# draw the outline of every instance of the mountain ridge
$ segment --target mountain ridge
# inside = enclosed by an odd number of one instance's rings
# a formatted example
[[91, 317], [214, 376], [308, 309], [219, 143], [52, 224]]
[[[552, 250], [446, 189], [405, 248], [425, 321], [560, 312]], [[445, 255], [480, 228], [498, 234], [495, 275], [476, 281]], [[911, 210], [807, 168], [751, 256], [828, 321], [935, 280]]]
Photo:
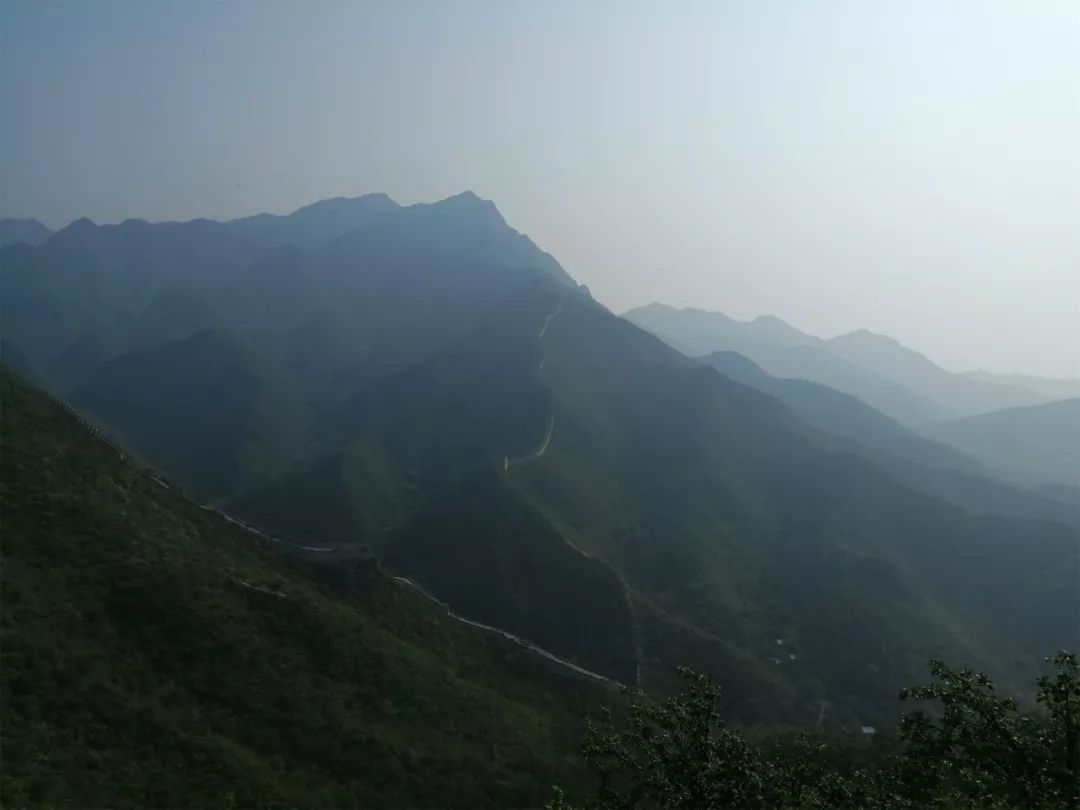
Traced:
[[[21, 294], [25, 318], [4, 324], [30, 362], [97, 394], [93, 409], [105, 427], [136, 439], [149, 464], [167, 463], [184, 486], [251, 523], [317, 547], [368, 546], [388, 565], [474, 621], [499, 626], [587, 669], [658, 694], [676, 687], [675, 665], [694, 665], [744, 695], [734, 712], [745, 723], [811, 722], [826, 699], [840, 724], [884, 723], [892, 714], [895, 690], [916, 678], [929, 654], [998, 669], [1007, 683], [1024, 682], [1033, 655], [1068, 639], [1071, 594], [1058, 585], [1074, 565], [1075, 536], [1065, 524], [976, 516], [907, 487], [870, 453], [839, 447], [774, 397], [722, 375], [596, 303], [546, 254], [473, 194], [446, 202], [393, 209], [314, 248], [254, 246], [219, 222], [101, 229], [86, 224], [87, 238], [18, 247], [18, 261], [3, 264], [4, 288]], [[231, 380], [241, 389], [235, 422], [215, 421], [211, 388]], [[791, 357], [824, 356], [838, 373], [863, 373], [817, 346], [794, 346]], [[1025, 608], [1004, 616], [990, 593], [1009, 594]], [[798, 657], [776, 664], [777, 637]], [[198, 352], [184, 341], [224, 331]], [[176, 448], [194, 451], [182, 466], [167, 454]], [[881, 395], [904, 389], [881, 377]], [[1014, 559], [1019, 537], [1029, 557]]]
[[1058, 485], [1073, 487], [1080, 485], [1080, 398], [1071, 398], [1035, 405], [1009, 408], [968, 417], [936, 426], [929, 432], [936, 438], [981, 459], [983, 463], [1009, 479], [1027, 486]]
[[35, 246], [49, 238], [53, 231], [38, 220], [33, 218], [0, 218], [0, 248], [21, 242]]
[[[1050, 399], [1044, 389], [1048, 382], [1000, 375], [960, 374], [946, 371], [923, 354], [908, 349], [893, 337], [862, 329], [827, 339], [811, 336], [770, 315], [747, 322], [736, 321], [723, 314], [693, 308], [679, 309], [655, 303], [624, 312], [625, 316], [685, 351], [700, 356], [714, 351], [733, 350], [754, 359], [772, 375], [780, 377], [804, 377], [855, 396], [916, 430], [952, 418], [1014, 406], [1034, 404]], [[811, 354], [821, 350], [831, 355], [827, 363], [824, 356]], [[882, 384], [885, 379], [896, 388], [890, 390]]]

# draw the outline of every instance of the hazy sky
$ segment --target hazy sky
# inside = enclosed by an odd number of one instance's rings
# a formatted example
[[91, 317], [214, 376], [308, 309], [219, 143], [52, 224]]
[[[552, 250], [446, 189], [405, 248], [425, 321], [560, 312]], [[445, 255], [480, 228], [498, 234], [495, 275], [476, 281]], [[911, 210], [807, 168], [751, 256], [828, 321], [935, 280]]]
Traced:
[[770, 312], [822, 337], [862, 327], [890, 334], [946, 366], [1080, 376], [1080, 2], [957, 0], [627, 2], [313, 2], [0, 2], [0, 209], [4, 216], [35, 216], [55, 227], [84, 214], [98, 221], [237, 216], [264, 210], [284, 212], [319, 198], [384, 190], [402, 203], [440, 198], [468, 188], [495, 201], [508, 221], [550, 251], [601, 300], [617, 311], [654, 300], [720, 310], [743, 319]]

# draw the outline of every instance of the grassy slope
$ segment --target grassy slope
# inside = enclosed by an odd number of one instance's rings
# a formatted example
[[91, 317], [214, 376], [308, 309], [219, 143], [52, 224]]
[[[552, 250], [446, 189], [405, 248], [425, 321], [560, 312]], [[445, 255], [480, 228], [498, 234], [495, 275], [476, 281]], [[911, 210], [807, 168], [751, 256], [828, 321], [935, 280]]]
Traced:
[[607, 699], [594, 685], [555, 671], [512, 643], [454, 622], [413, 592], [383, 576], [372, 562], [327, 568], [286, 556], [159, 484], [93, 436], [61, 408], [5, 371], [0, 371], [3, 412], [3, 792], [5, 805], [152, 806], [200, 805], [235, 806], [507, 806], [539, 803], [551, 782], [578, 784], [582, 776], [574, 756], [582, 714]]

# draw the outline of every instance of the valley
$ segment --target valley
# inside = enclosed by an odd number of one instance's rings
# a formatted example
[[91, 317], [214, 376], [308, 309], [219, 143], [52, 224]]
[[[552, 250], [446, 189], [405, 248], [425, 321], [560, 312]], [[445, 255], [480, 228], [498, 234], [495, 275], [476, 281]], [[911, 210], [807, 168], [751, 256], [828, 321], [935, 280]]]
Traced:
[[[824, 700], [837, 726], [888, 725], [896, 690], [917, 676], [926, 658], [941, 654], [995, 670], [1009, 684], [1027, 680], [1043, 650], [1076, 644], [1076, 526], [1069, 504], [1016, 488], [1001, 498], [977, 459], [927, 438], [849, 395], [819, 384], [776, 378], [730, 354], [691, 359], [597, 304], [549, 256], [508, 226], [491, 203], [465, 193], [433, 205], [397, 207], [386, 196], [324, 202], [294, 215], [309, 235], [288, 245], [263, 246], [234, 223], [72, 225], [36, 248], [18, 244], [5, 253], [4, 294], [34, 307], [74, 312], [77, 286], [93, 273], [97, 309], [121, 324], [153, 324], [158, 333], [69, 318], [44, 334], [32, 307], [5, 325], [5, 341], [19, 348], [23, 372], [71, 399], [87, 418], [228, 519], [330, 560], [349, 548], [368, 548], [388, 569], [463, 620], [505, 634], [562, 666], [661, 695], [675, 686], [675, 667], [687, 664], [708, 673], [741, 696], [733, 715], [742, 723], [814, 724]], [[186, 252], [212, 257], [215, 274], [176, 276], [178, 232]], [[140, 268], [153, 269], [136, 286], [116, 286]], [[776, 659], [775, 638], [787, 639], [793, 659]], [[1003, 592], [1026, 605], [1024, 612], [1004, 611]], [[273, 227], [287, 235], [293, 220], [283, 216]]]

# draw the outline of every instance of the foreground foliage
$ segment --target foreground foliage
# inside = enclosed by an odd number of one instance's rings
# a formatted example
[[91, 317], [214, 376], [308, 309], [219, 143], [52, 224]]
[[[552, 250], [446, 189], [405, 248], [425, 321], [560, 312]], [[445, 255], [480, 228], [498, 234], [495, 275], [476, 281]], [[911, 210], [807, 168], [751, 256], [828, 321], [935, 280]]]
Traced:
[[[1053, 673], [1038, 678], [1037, 709], [1023, 710], [1014, 699], [999, 695], [988, 676], [969, 670], [955, 670], [940, 661], [931, 662], [932, 683], [902, 691], [901, 700], [932, 701], [931, 707], [904, 715], [899, 728], [899, 752], [879, 756], [870, 766], [857, 765], [858, 741], [828, 741], [803, 734], [792, 745], [755, 743], [722, 722], [719, 687], [702, 674], [683, 668], [685, 690], [658, 704], [637, 693], [624, 723], [616, 723], [609, 712], [588, 726], [583, 753], [598, 779], [597, 795], [585, 806], [594, 810], [628, 810], [632, 808], [972, 808], [1080, 808], [1080, 669], [1075, 653], [1061, 652], [1052, 659]], [[550, 810], [569, 810], [563, 794], [557, 790]]]

